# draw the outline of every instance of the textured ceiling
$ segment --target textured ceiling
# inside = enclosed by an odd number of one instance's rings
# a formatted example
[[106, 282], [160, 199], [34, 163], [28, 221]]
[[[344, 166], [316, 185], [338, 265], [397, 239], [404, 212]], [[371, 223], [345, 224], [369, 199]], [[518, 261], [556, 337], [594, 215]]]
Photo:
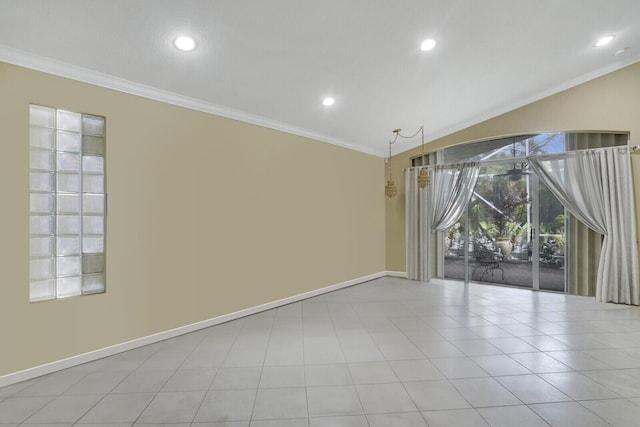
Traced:
[[[396, 127], [412, 133], [424, 124], [427, 141], [447, 134], [640, 60], [640, 1], [636, 0], [322, 0], [202, 0], [198, 1], [136, 0], [0, 0], [0, 60], [264, 125], [383, 156]], [[198, 47], [190, 53], [178, 52], [172, 45], [173, 38], [184, 33], [194, 37]], [[610, 46], [594, 48], [596, 40], [610, 33], [616, 36]], [[418, 46], [427, 37], [438, 41], [433, 51], [422, 52]], [[393, 147], [399, 151], [413, 147], [420, 141], [408, 141]], [[333, 96], [337, 102], [331, 107], [321, 105], [325, 96]]]

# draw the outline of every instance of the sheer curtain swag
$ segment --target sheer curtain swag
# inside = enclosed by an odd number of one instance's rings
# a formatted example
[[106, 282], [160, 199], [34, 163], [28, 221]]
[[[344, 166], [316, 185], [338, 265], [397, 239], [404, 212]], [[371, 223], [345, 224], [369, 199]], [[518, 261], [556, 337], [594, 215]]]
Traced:
[[406, 169], [405, 174], [405, 195], [407, 275], [410, 280], [428, 281], [432, 275], [430, 269], [430, 237], [432, 232], [445, 230], [452, 225], [463, 214], [472, 195], [479, 173], [479, 166], [475, 163], [466, 163], [461, 165], [447, 166], [442, 165], [429, 167], [431, 179], [430, 185], [425, 188], [420, 188], [417, 178], [424, 167]]
[[598, 269], [596, 288], [596, 301], [638, 305], [640, 301], [640, 291], [636, 234], [634, 195], [632, 185], [629, 152], [627, 147], [611, 147], [596, 149], [574, 151], [555, 156], [526, 158], [532, 169], [569, 212], [590, 228], [604, 236]]

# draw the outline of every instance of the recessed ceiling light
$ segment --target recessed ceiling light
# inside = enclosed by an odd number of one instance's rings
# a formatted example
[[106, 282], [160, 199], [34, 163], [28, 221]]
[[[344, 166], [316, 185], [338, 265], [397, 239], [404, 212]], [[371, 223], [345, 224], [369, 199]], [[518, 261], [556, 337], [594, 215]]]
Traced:
[[600, 47], [604, 46], [608, 44], [613, 40], [615, 36], [611, 35], [609, 35], [598, 40], [595, 44], [596, 47]]
[[435, 40], [431, 39], [428, 39], [423, 41], [420, 47], [422, 51], [428, 51], [434, 48], [436, 44]]
[[335, 103], [335, 99], [331, 97], [326, 97], [322, 102], [324, 106], [330, 106], [334, 104]]
[[194, 49], [195, 47], [195, 42], [191, 37], [185, 36], [179, 36], [181, 37], [177, 37], [174, 41], [174, 44], [177, 49], [184, 51], [190, 51]]

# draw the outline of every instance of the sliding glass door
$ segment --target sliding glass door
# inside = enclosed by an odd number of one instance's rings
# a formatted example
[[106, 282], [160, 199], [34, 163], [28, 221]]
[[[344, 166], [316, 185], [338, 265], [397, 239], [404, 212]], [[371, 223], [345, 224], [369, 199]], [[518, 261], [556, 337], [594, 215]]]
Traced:
[[539, 278], [539, 289], [544, 290], [567, 292], [566, 254], [567, 243], [567, 214], [563, 206], [544, 184], [539, 183], [537, 192], [538, 216], [536, 223], [537, 237], [537, 257], [539, 266], [538, 270]]
[[473, 199], [468, 208], [469, 222], [470, 261], [471, 260], [469, 279], [473, 281], [485, 281], [532, 288], [532, 246], [531, 239], [533, 230], [530, 192], [531, 182], [531, 175], [513, 162], [481, 167], [481, 177], [478, 181]]
[[628, 134], [621, 132], [574, 132], [570, 133], [546, 133], [516, 136], [482, 141], [448, 147], [438, 154], [438, 163], [453, 164], [464, 162], [479, 162], [482, 166], [474, 195], [464, 216], [438, 240], [437, 276], [469, 281], [510, 285], [589, 296], [595, 295], [595, 284], [602, 237], [566, 213], [560, 203], [528, 168], [526, 158], [583, 149], [628, 145]]
[[482, 282], [561, 292], [565, 292], [565, 219], [564, 208], [557, 200], [521, 162], [498, 162], [482, 166], [472, 199], [464, 216], [446, 232], [444, 247], [444, 277], [478, 282]]

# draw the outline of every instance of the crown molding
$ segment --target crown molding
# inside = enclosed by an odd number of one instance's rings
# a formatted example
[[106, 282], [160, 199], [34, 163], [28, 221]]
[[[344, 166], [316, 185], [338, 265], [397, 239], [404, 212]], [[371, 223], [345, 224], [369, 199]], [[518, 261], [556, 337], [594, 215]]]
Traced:
[[77, 66], [12, 48], [4, 45], [0, 45], [0, 61], [46, 73], [145, 98], [197, 111], [256, 125], [315, 140], [355, 151], [380, 157], [384, 157], [384, 151], [360, 146], [316, 132], [286, 123], [273, 120], [261, 116], [178, 94], [89, 69]]

